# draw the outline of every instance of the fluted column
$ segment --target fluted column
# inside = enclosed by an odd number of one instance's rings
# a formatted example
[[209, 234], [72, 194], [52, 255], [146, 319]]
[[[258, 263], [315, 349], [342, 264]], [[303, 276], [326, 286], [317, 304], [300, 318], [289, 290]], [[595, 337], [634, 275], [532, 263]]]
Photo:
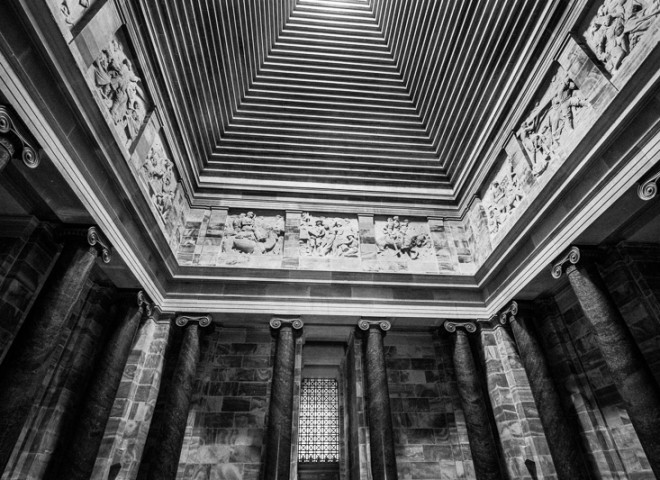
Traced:
[[366, 332], [365, 374], [366, 378], [368, 402], [367, 409], [369, 425], [372, 478], [376, 480], [397, 480], [396, 456], [394, 446], [392, 418], [383, 344], [383, 335], [392, 327], [388, 321], [372, 321], [361, 319], [358, 324], [359, 328]]
[[[537, 406], [541, 423], [544, 429], [551, 455], [553, 459], [559, 480], [575, 480], [592, 478], [582, 457], [579, 436], [574, 424], [570, 423], [562, 407], [560, 398], [549, 371], [544, 354], [538, 341], [530, 330], [529, 319], [531, 315], [531, 306], [524, 304], [520, 305], [514, 301], [500, 314], [500, 320], [502, 324], [510, 323], [522, 363], [526, 371], [532, 393]], [[528, 319], [521, 318], [524, 314]]]
[[51, 356], [56, 348], [59, 335], [78, 299], [88, 278], [100, 249], [105, 262], [110, 260], [110, 248], [94, 226], [87, 231], [87, 245], [75, 238], [69, 239], [45, 286], [32, 308], [23, 326], [0, 368], [0, 472], [4, 469], [34, 400], [38, 388], [41, 384], [48, 368]]
[[299, 319], [289, 320], [274, 318], [270, 322], [271, 327], [277, 336], [276, 354], [273, 374], [269, 412], [266, 445], [265, 480], [288, 480], [290, 475], [291, 453], [291, 438], [293, 407], [293, 396], [295, 357], [295, 347], [294, 330], [302, 330], [303, 322]]
[[559, 278], [565, 270], [571, 286], [587, 319], [592, 326], [598, 346], [609, 369], [615, 384], [626, 406], [629, 416], [655, 475], [660, 478], [660, 389], [654, 378], [622, 316], [611, 297], [591, 259], [581, 259], [581, 250], [577, 247], [572, 247], [552, 266], [552, 273], [555, 278]]
[[160, 426], [159, 448], [154, 452], [155, 458], [151, 459], [151, 467], [147, 479], [152, 480], [175, 480], [183, 443], [189, 410], [194, 378], [200, 356], [199, 333], [199, 327], [209, 326], [212, 320], [210, 315], [205, 316], [179, 316], [175, 319], [177, 325], [184, 328], [183, 338], [170, 386], [167, 391], [167, 397], [164, 416], [167, 420]]
[[453, 362], [456, 375], [458, 390], [465, 418], [469, 442], [477, 480], [499, 480], [503, 478], [501, 473], [497, 447], [493, 434], [480, 380], [468, 338], [468, 333], [475, 333], [477, 329], [474, 322], [455, 322], [447, 321], [443, 324], [447, 331], [454, 334]]
[[99, 449], [126, 363], [142, 318], [151, 314], [152, 306], [142, 291], [137, 294], [137, 304], [127, 305], [120, 313], [120, 324], [112, 334], [97, 365], [82, 407], [77, 417], [77, 422], [57, 478], [64, 480], [87, 480], [91, 476]]

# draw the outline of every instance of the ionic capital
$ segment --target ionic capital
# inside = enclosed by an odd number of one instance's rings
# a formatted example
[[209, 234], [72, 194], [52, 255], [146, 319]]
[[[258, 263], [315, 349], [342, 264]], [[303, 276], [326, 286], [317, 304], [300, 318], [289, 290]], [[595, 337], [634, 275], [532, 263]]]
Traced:
[[[14, 151], [19, 147], [21, 151], [21, 158], [24, 164], [30, 168], [37, 168], [41, 159], [41, 151], [34, 146], [32, 142], [28, 141], [26, 136], [17, 125], [12, 114], [7, 106], [0, 105], [0, 134], [5, 134], [13, 138], [3, 138], [2, 145], [13, 155]], [[7, 147], [11, 144], [11, 150]], [[12, 141], [14, 139], [17, 141]]]
[[143, 316], [148, 319], [153, 319], [155, 314], [155, 306], [151, 300], [143, 290], [139, 290], [137, 294], [137, 301], [138, 307], [142, 312]]
[[658, 191], [658, 181], [660, 178], [660, 168], [657, 171], [639, 182], [638, 184], [637, 193], [640, 199], [646, 201], [650, 200], [656, 196]]
[[270, 327], [275, 330], [279, 329], [284, 325], [289, 325], [295, 330], [301, 330], [304, 325], [303, 321], [299, 318], [287, 318], [273, 317], [270, 321]]
[[499, 320], [500, 324], [504, 325], [511, 322], [516, 320], [516, 315], [518, 314], [519, 308], [518, 303], [514, 300], [504, 309], [500, 312], [499, 316]]
[[201, 327], [205, 327], [209, 326], [212, 322], [212, 314], [200, 315], [196, 315], [178, 314], [175, 318], [175, 324], [180, 327], [184, 327], [191, 322], [195, 322]]
[[475, 322], [471, 321], [444, 321], [443, 325], [446, 331], [450, 333], [456, 333], [458, 328], [464, 329], [467, 333], [475, 333], [477, 330], [477, 326]]
[[61, 239], [66, 238], [71, 238], [78, 239], [85, 236], [88, 245], [92, 247], [101, 257], [104, 263], [109, 263], [111, 259], [112, 247], [110, 243], [97, 226], [86, 227], [74, 226], [65, 226], [57, 230], [57, 237]]
[[573, 264], [573, 265], [577, 264], [581, 257], [581, 253], [580, 249], [576, 246], [572, 246], [555, 262], [552, 265], [551, 271], [552, 275], [555, 279], [559, 279], [561, 276], [566, 266]]
[[381, 331], [386, 332], [391, 329], [391, 323], [386, 320], [376, 320], [360, 319], [358, 322], [358, 326], [360, 330], [367, 331], [373, 326], [380, 327]]

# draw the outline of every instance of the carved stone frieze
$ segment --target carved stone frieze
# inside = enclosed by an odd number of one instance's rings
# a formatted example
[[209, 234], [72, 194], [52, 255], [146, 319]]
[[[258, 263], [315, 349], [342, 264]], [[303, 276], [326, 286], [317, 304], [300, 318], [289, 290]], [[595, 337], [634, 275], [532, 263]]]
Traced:
[[300, 255], [316, 257], [357, 257], [359, 253], [360, 242], [359, 237], [359, 229], [357, 219], [317, 216], [304, 212], [301, 217], [300, 234]]
[[228, 216], [224, 232], [223, 247], [224, 252], [240, 255], [281, 255], [285, 228], [285, 223], [283, 215], [263, 216], [257, 216], [252, 210], [242, 213]]
[[173, 162], [168, 158], [163, 145], [158, 136], [148, 152], [142, 165], [142, 172], [146, 178], [149, 189], [149, 194], [155, 207], [163, 218], [166, 220], [173, 210], [178, 183]]
[[660, 13], [660, 0], [605, 0], [598, 9], [595, 16], [591, 20], [584, 35], [586, 42], [607, 71], [613, 74], [619, 70], [623, 62], [637, 46], [642, 38], [647, 32]]
[[59, 6], [60, 12], [65, 23], [72, 28], [85, 14], [96, 0], [61, 0]]
[[129, 146], [136, 139], [144, 121], [147, 111], [147, 106], [146, 94], [140, 85], [141, 81], [119, 38], [115, 36], [110, 41], [93, 64], [93, 72], [94, 84], [102, 102], [107, 109], [116, 128], [125, 145]]
[[549, 87], [537, 102], [535, 106], [521, 124], [516, 134], [530, 160], [532, 171], [535, 177], [541, 176], [546, 170], [551, 162], [558, 158], [557, 150], [566, 131], [573, 130], [575, 126], [577, 111], [587, 105], [574, 81], [569, 76], [565, 70], [560, 66], [551, 81]]
[[385, 222], [376, 222], [375, 229], [376, 244], [379, 258], [404, 258], [414, 261], [425, 257], [429, 257], [434, 254], [431, 240], [427, 232], [428, 228], [427, 224], [413, 223], [406, 219], [400, 219], [398, 216], [388, 217]]

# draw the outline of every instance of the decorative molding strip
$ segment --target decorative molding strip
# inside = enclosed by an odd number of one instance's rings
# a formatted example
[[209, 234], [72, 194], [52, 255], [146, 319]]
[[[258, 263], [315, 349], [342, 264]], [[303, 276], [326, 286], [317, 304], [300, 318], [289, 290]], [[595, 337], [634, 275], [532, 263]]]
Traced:
[[270, 327], [276, 330], [282, 327], [282, 325], [290, 325], [295, 330], [301, 330], [304, 325], [303, 321], [299, 318], [292, 319], [288, 319], [275, 317], [270, 320]]
[[358, 327], [363, 331], [367, 331], [373, 326], [377, 326], [384, 332], [388, 332], [391, 328], [391, 323], [386, 320], [374, 320], [360, 319], [358, 323]]
[[87, 240], [90, 246], [96, 246], [100, 251], [102, 260], [106, 264], [110, 262], [111, 258], [111, 254], [112, 248], [109, 242], [103, 235], [98, 227], [93, 226], [88, 228], [87, 233]]
[[515, 300], [510, 303], [508, 307], [501, 311], [499, 315], [499, 320], [500, 324], [504, 325], [509, 322], [515, 321], [515, 317], [519, 310], [518, 304]]
[[4, 105], [0, 105], [0, 133], [3, 134], [12, 133], [21, 143], [21, 158], [26, 167], [34, 169], [39, 165], [41, 158], [41, 151], [38, 149], [32, 146], [25, 136], [16, 125], [8, 108]]
[[660, 168], [655, 173], [643, 180], [638, 183], [637, 193], [640, 199], [646, 201], [650, 200], [656, 196], [658, 191], [658, 181], [660, 178]]
[[453, 333], [457, 332], [457, 328], [461, 328], [465, 329], [469, 333], [476, 333], [477, 329], [476, 323], [472, 321], [445, 321], [443, 325], [446, 331]]
[[175, 320], [175, 324], [180, 327], [184, 327], [190, 322], [197, 322], [200, 327], [205, 327], [209, 326], [212, 322], [212, 315], [208, 314], [199, 316], [193, 315], [180, 315], [182, 314], [176, 316]]
[[572, 246], [566, 252], [559, 260], [553, 263], [551, 271], [552, 275], [555, 279], [559, 279], [564, 271], [564, 265], [566, 262], [570, 262], [570, 264], [577, 264], [580, 259], [581, 255], [580, 249], [576, 246]]

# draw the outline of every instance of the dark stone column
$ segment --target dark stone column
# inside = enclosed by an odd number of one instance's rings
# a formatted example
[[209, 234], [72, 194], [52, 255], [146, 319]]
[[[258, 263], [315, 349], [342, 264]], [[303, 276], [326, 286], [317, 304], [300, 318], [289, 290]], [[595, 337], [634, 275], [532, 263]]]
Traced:
[[472, 322], [445, 322], [444, 326], [447, 331], [454, 334], [454, 344], [453, 359], [459, 393], [465, 417], [468, 437], [477, 480], [499, 480], [504, 478], [501, 473], [497, 446], [494, 438], [481, 384], [467, 334], [476, 332], [476, 325]]
[[392, 327], [388, 321], [370, 321], [362, 319], [358, 324], [360, 329], [366, 332], [365, 372], [366, 376], [368, 403], [367, 408], [369, 425], [372, 478], [376, 480], [397, 480], [396, 456], [394, 447], [393, 428], [383, 344], [384, 333]]
[[303, 326], [301, 319], [289, 320], [275, 318], [269, 323], [277, 335], [276, 355], [273, 375], [266, 444], [266, 458], [264, 468], [264, 480], [288, 480], [290, 475], [291, 455], [291, 438], [293, 407], [293, 398], [295, 355], [295, 345], [294, 330], [300, 330]]
[[[138, 292], [136, 305], [127, 305], [120, 313], [119, 320], [120, 324], [112, 334], [97, 365], [82, 407], [77, 416], [77, 423], [69, 445], [66, 449], [58, 477], [63, 480], [88, 480], [91, 476], [104, 433], [127, 360], [132, 348], [137, 330], [144, 315], [151, 313], [151, 304], [147, 301], [143, 292]], [[134, 296], [124, 301], [134, 301]]]
[[580, 261], [581, 250], [573, 246], [552, 268], [552, 273], [555, 278], [559, 278], [564, 267], [570, 283], [576, 295], [587, 320], [591, 323], [598, 346], [610, 371], [615, 384], [626, 406], [629, 416], [655, 475], [660, 479], [660, 390], [639, 348], [604, 284], [593, 262], [588, 259]]
[[544, 354], [539, 343], [531, 330], [529, 319], [531, 315], [531, 305], [520, 304], [513, 302], [500, 316], [500, 321], [503, 325], [510, 321], [512, 331], [518, 348], [521, 360], [527, 374], [534, 399], [536, 404], [559, 480], [577, 480], [592, 478], [582, 457], [579, 434], [574, 425], [570, 423], [561, 405], [561, 401], [549, 371]]
[[179, 352], [178, 358], [167, 393], [164, 416], [166, 420], [160, 427], [160, 433], [159, 448], [154, 451], [156, 457], [150, 460], [151, 467], [147, 479], [152, 480], [174, 480], [176, 476], [184, 438], [192, 393], [193, 383], [200, 355], [199, 334], [199, 327], [208, 326], [211, 322], [211, 315], [204, 316], [179, 316], [175, 319], [177, 325], [184, 328], [182, 343]]
[[88, 278], [97, 256], [96, 246], [102, 246], [104, 259], [109, 260], [109, 248], [93, 226], [88, 232], [88, 245], [83, 245], [76, 239], [69, 240], [40, 295], [34, 304], [23, 326], [0, 368], [0, 472], [4, 469], [34, 401], [37, 391], [43, 380], [50, 363], [50, 358], [56, 347], [60, 332], [77, 301]]

